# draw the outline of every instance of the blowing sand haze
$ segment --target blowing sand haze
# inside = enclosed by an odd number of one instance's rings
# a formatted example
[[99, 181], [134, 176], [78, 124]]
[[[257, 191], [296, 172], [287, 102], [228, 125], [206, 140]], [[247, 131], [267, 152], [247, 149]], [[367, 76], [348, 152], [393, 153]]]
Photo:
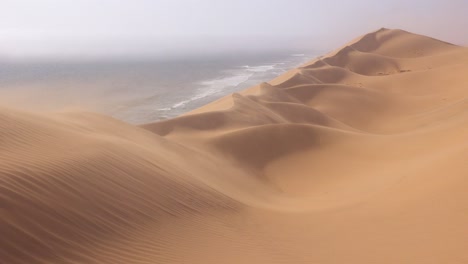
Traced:
[[0, 258], [2, 263], [142, 263], [318, 263], [323, 264], [468, 263], [468, 49], [424, 36], [400, 30], [381, 29], [360, 37], [339, 49], [270, 81], [213, 102], [190, 113], [171, 119], [138, 127], [98, 114], [79, 112], [37, 114], [4, 108], [0, 110], [0, 185], [1, 189]]

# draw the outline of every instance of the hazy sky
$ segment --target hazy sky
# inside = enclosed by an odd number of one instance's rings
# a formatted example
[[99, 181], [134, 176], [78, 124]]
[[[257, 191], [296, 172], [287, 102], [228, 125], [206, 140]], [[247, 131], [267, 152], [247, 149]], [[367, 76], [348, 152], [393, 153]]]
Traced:
[[395, 0], [391, 1], [363, 0], [233, 0], [229, 1], [217, 0], [0, 0], [0, 57], [17, 58], [52, 56], [89, 56], [138, 55], [151, 54], [156, 56], [192, 53], [211, 53], [231, 51], [255, 52], [279, 49], [291, 50], [304, 49], [330, 50], [360, 35], [381, 27], [400, 28], [442, 39], [459, 44], [468, 44], [468, 0]]

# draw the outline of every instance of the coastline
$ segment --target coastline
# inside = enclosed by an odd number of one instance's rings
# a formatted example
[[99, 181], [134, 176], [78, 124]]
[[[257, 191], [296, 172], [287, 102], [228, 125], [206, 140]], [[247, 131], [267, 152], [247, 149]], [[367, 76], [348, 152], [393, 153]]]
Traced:
[[[455, 263], [467, 258], [468, 204], [467, 186], [468, 126], [467, 82], [468, 48], [401, 30], [383, 28], [353, 40], [335, 51], [288, 71], [274, 79], [226, 96], [174, 118], [136, 126], [104, 115], [78, 111], [45, 113], [0, 109], [0, 184], [4, 208], [0, 222], [0, 258], [8, 263], [221, 263], [315, 263], [332, 264]], [[263, 65], [253, 71], [262, 71], [269, 68]]]

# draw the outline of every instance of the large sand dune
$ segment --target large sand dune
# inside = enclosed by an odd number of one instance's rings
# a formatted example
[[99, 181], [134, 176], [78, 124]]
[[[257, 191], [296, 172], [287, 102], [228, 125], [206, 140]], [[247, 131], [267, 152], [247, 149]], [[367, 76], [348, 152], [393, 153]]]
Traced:
[[10, 109], [0, 109], [0, 263], [26, 263], [321, 263], [358, 264], [409, 263], [413, 264], [468, 263], [468, 49], [400, 30], [381, 29], [356, 39], [339, 49], [289, 72], [271, 81], [219, 100], [178, 118], [136, 127], [107, 117], [89, 113], [34, 114]]

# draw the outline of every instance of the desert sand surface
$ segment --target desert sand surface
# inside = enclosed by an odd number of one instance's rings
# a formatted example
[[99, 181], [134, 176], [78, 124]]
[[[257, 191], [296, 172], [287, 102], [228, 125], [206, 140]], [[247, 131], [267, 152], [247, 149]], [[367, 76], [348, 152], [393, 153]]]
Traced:
[[24, 263], [220, 263], [415, 264], [468, 263], [468, 49], [424, 36], [403, 31], [384, 28], [360, 37], [342, 47], [273, 80], [221, 99], [180, 117], [139, 127], [93, 113], [75, 112], [40, 114], [5, 108], [0, 109], [0, 261], [5, 264]]

